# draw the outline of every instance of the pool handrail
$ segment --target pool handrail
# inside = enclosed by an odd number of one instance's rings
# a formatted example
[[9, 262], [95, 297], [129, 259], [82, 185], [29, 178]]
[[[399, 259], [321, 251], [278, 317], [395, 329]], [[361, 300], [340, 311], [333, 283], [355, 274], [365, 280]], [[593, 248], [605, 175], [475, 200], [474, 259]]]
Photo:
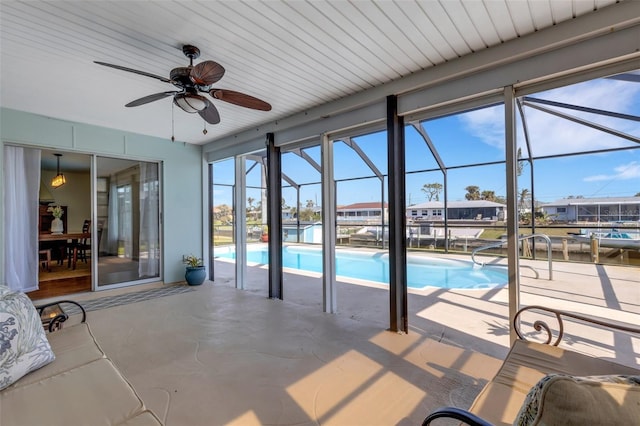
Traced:
[[[547, 245], [548, 257], [549, 280], [553, 280], [552, 265], [552, 246], [551, 239], [547, 235], [543, 234], [532, 234], [530, 235], [520, 236], [517, 241], [522, 241], [535, 238], [540, 238], [544, 239]], [[476, 261], [475, 254], [480, 251], [501, 246], [508, 242], [507, 240], [504, 240], [477, 248], [472, 251], [471, 256], [473, 263], [482, 266], [486, 263]]]

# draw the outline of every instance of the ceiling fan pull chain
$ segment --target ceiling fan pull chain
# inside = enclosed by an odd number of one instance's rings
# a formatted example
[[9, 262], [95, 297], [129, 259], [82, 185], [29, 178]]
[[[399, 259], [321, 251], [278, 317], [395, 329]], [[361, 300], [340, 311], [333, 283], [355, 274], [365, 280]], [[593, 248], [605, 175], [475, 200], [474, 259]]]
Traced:
[[208, 132], [206, 126], [206, 122], [207, 121], [203, 120], [204, 126], [203, 131], [203, 135], [206, 135]]
[[171, 113], [171, 117], [172, 131], [171, 141], [174, 142], [175, 140], [174, 132], [175, 134], [174, 127], [174, 105], [172, 101]]

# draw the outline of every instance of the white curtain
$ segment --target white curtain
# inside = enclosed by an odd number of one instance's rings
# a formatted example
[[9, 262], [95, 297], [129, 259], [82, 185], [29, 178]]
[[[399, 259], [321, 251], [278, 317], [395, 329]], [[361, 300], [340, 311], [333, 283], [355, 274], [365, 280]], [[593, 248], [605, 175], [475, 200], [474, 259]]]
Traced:
[[118, 247], [118, 205], [117, 182], [116, 175], [111, 175], [109, 183], [108, 204], [108, 221], [105, 228], [103, 230], [102, 238], [104, 238], [106, 232], [106, 253], [111, 256], [117, 255]]
[[10, 289], [25, 292], [38, 290], [38, 282], [39, 259], [38, 250], [38, 202], [40, 181], [41, 155], [41, 150], [18, 147], [4, 146], [4, 168], [3, 172], [5, 217], [4, 222], [4, 265], [6, 282]]
[[159, 276], [159, 189], [158, 168], [158, 164], [141, 162], [140, 167], [140, 228], [139, 243], [140, 247], [139, 268], [139, 277], [152, 277]]

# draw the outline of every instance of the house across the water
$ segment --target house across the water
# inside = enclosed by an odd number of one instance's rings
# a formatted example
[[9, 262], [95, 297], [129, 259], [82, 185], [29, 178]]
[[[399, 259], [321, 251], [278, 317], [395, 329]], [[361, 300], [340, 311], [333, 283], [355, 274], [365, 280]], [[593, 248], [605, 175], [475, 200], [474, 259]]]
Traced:
[[599, 198], [567, 198], [548, 203], [541, 206], [542, 210], [554, 220], [560, 222], [636, 222], [640, 221], [640, 197], [603, 197]]
[[[506, 205], [486, 200], [470, 200], [466, 201], [451, 201], [447, 203], [447, 220], [486, 220], [501, 221], [506, 219]], [[407, 219], [415, 221], [440, 221], [444, 220], [444, 203], [441, 201], [430, 201], [409, 206], [406, 210]]]

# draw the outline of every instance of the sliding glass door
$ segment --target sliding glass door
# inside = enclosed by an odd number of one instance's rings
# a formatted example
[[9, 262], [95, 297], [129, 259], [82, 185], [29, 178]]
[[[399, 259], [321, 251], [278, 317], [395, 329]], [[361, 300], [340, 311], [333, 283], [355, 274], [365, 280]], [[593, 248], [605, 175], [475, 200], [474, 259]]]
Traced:
[[100, 157], [96, 157], [96, 225], [93, 229], [97, 237], [95, 245], [97, 252], [96, 288], [116, 287], [130, 284], [136, 281], [156, 281], [160, 279], [161, 250], [160, 245], [160, 203], [159, 164], [155, 163]]

